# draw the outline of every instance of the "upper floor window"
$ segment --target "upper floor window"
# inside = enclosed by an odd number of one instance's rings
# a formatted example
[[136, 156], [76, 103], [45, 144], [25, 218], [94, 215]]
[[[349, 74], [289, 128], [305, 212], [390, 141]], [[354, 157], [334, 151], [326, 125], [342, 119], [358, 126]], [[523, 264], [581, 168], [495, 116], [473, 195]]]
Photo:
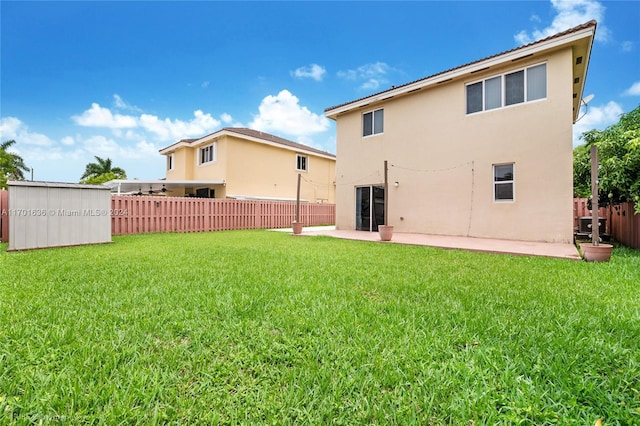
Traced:
[[198, 164], [203, 164], [216, 161], [216, 144], [215, 143], [199, 148]]
[[514, 163], [509, 164], [493, 165], [494, 173], [494, 201], [514, 201]]
[[306, 156], [300, 155], [296, 155], [296, 170], [299, 171], [308, 171], [308, 157]]
[[172, 153], [167, 156], [167, 170], [169, 171], [173, 170], [174, 166], [174, 154]]
[[546, 63], [541, 64], [486, 79], [466, 86], [467, 114], [473, 113], [546, 98], [547, 94], [547, 82]]
[[377, 110], [368, 112], [363, 114], [363, 137], [372, 135], [377, 134], [383, 133], [384, 115], [384, 109], [379, 109]]

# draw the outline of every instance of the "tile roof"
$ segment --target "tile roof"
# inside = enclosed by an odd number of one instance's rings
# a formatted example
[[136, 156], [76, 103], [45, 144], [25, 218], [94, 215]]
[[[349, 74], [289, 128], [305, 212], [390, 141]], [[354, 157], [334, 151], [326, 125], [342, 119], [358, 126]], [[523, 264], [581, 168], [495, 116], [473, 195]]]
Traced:
[[160, 149], [161, 152], [181, 143], [190, 144], [212, 136], [226, 132], [257, 139], [263, 140], [267, 142], [273, 143], [293, 148], [297, 150], [310, 152], [328, 157], [335, 158], [335, 154], [324, 151], [305, 145], [288, 140], [265, 132], [247, 128], [226, 127], [206, 135], [200, 138], [190, 139], [182, 139], [167, 147]]
[[309, 151], [326, 156], [335, 157], [335, 155], [328, 152], [324, 151], [305, 145], [288, 140], [271, 134], [247, 128], [236, 128], [228, 127], [220, 130], [222, 131], [226, 131], [260, 139], [294, 148], [297, 149]]
[[347, 102], [330, 107], [325, 108], [325, 113], [331, 110], [338, 108], [388, 92], [426, 80], [444, 74], [470, 66], [475, 64], [523, 49], [550, 41], [591, 27], [595, 27], [598, 23], [594, 20], [591, 20], [585, 23], [567, 30], [537, 41], [512, 49], [493, 55], [462, 65], [415, 80], [398, 86], [394, 86], [388, 89], [360, 98]]

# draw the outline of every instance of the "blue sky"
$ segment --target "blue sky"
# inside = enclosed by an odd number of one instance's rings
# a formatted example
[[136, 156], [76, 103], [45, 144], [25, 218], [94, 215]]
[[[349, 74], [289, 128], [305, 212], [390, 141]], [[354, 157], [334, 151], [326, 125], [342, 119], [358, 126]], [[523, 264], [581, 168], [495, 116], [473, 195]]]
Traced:
[[574, 127], [574, 144], [582, 131], [609, 126], [640, 103], [640, 1], [553, 1], [491, 2], [163, 2], [19, 2], [1, 1], [0, 139], [16, 139], [15, 149], [34, 170], [35, 180], [77, 182], [93, 156], [107, 157], [126, 170], [129, 178], [153, 179], [165, 176], [165, 159], [157, 151], [182, 138], [199, 137], [228, 126], [250, 127], [335, 153], [335, 124], [323, 116], [324, 109], [525, 44], [593, 19], [599, 21], [584, 94], [595, 94], [584, 117]]

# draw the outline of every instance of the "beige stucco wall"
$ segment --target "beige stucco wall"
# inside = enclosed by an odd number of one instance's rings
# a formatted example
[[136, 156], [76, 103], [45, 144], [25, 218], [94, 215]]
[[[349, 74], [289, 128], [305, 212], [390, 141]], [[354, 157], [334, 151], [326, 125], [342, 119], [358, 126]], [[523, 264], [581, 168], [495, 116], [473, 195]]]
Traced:
[[[539, 241], [570, 242], [573, 236], [572, 202], [572, 56], [569, 48], [520, 61], [507, 68], [493, 68], [485, 73], [478, 73], [399, 98], [340, 115], [337, 120], [337, 228], [342, 229], [355, 229], [355, 186], [383, 183], [383, 161], [389, 160], [389, 224], [395, 225], [396, 232], [412, 232]], [[466, 115], [466, 99], [465, 84], [542, 62], [547, 62], [547, 99]], [[493, 164], [515, 163], [515, 202], [493, 202]], [[384, 134], [362, 138], [362, 113], [384, 107]]]
[[[239, 138], [228, 136], [229, 141], [227, 162], [234, 167], [229, 166], [227, 174], [227, 190], [228, 194], [296, 199], [298, 173], [302, 174], [301, 189], [301, 199], [313, 202], [319, 201], [335, 203], [335, 187], [333, 183], [335, 178], [335, 161], [328, 159], [294, 151], [257, 143]], [[308, 156], [307, 172], [300, 172], [296, 170], [296, 154]]]
[[181, 148], [173, 152], [174, 160], [173, 170], [166, 170], [166, 179], [171, 180], [186, 180], [193, 179], [193, 173], [195, 158], [192, 149]]
[[[301, 199], [311, 202], [322, 202], [335, 203], [335, 160], [260, 143], [229, 135], [224, 135], [216, 139], [216, 162], [197, 165], [198, 146], [189, 147], [181, 147], [174, 152], [174, 169], [166, 173], [166, 179], [217, 180], [225, 180], [226, 186], [215, 187], [217, 199], [229, 196], [246, 196], [272, 198], [296, 199], [297, 176], [299, 172], [304, 177], [301, 183]], [[307, 172], [296, 171], [296, 154], [308, 156]], [[205, 146], [211, 143], [207, 142], [199, 146]]]

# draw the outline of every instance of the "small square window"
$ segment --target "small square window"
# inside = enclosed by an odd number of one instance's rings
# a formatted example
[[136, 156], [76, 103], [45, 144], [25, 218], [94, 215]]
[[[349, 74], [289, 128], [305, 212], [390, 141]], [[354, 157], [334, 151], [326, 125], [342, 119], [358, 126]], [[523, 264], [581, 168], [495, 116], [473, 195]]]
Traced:
[[547, 94], [546, 92], [547, 88], [546, 73], [546, 64], [542, 64], [527, 69], [527, 101], [531, 101], [546, 98]]
[[485, 110], [489, 110], [502, 107], [502, 80], [501, 76], [492, 78], [485, 80]]
[[524, 70], [523, 70], [505, 75], [505, 105], [511, 105], [524, 102]]
[[377, 110], [368, 112], [363, 114], [363, 137], [378, 134], [383, 133], [384, 129], [384, 109], [379, 109]]
[[493, 165], [494, 171], [494, 201], [514, 201], [514, 164]]
[[308, 171], [308, 157], [306, 156], [300, 155], [296, 155], [296, 170], [301, 171]]
[[207, 163], [216, 161], [216, 147], [215, 143], [210, 145], [199, 148], [199, 153], [198, 164], [202, 165]]
[[478, 82], [467, 86], [467, 114], [482, 111], [483, 86], [483, 82]]

